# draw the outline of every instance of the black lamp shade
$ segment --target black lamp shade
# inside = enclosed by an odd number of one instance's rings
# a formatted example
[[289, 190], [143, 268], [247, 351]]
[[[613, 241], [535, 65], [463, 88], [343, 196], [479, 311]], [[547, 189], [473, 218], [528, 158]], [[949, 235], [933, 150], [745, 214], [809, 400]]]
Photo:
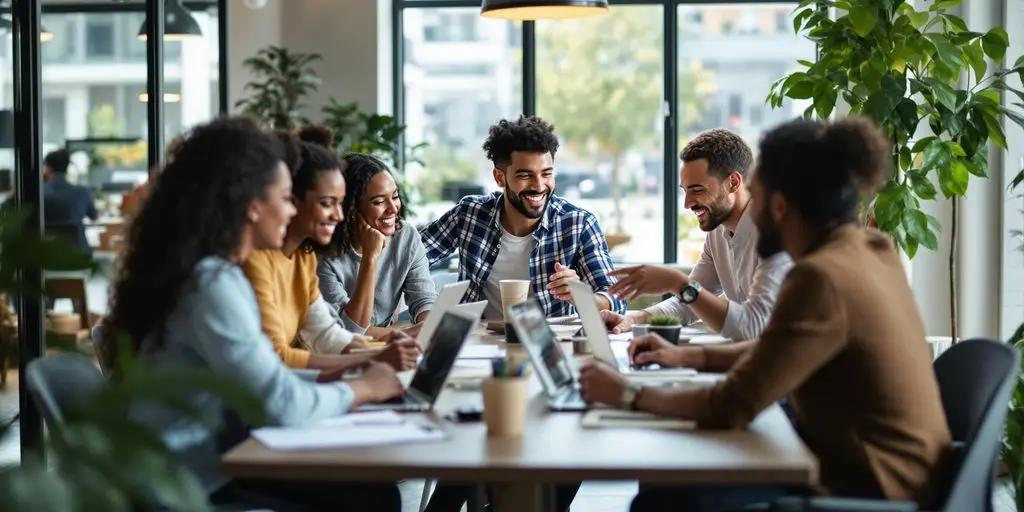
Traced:
[[[166, 0], [165, 7], [164, 39], [168, 41], [178, 41], [189, 38], [198, 37], [202, 37], [202, 32], [197, 21], [193, 18], [190, 12], [182, 5], [180, 0]], [[148, 16], [143, 22], [138, 33], [138, 39], [143, 41], [147, 40], [147, 30]]]
[[[12, 20], [5, 16], [0, 16], [0, 33], [10, 33], [13, 28]], [[51, 41], [55, 38], [55, 34], [49, 31], [40, 23], [40, 42], [46, 42]]]
[[606, 13], [610, 10], [608, 0], [483, 0], [480, 15], [484, 17], [523, 21], [543, 19], [570, 19], [587, 17]]

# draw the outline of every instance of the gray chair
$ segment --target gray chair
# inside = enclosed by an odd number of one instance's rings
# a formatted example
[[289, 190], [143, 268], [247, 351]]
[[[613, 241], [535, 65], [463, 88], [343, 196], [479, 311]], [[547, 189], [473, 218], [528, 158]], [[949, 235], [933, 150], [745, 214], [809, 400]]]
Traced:
[[[943, 406], [953, 441], [953, 450], [946, 463], [948, 478], [939, 483], [939, 489], [948, 489], [941, 510], [951, 512], [971, 510], [991, 512], [995, 464], [1002, 442], [1002, 436], [1009, 400], [1017, 380], [1021, 354], [1012, 346], [992, 340], [974, 339], [956, 343], [933, 363]], [[818, 498], [789, 498], [777, 501], [770, 510], [781, 512], [900, 512], [917, 510], [914, 503], [822, 497]]]
[[89, 358], [81, 354], [68, 353], [54, 355], [30, 361], [26, 369], [25, 381], [29, 395], [39, 408], [48, 428], [59, 429], [64, 425], [66, 420], [88, 405], [88, 400], [106, 386], [106, 380]]
[[92, 326], [91, 333], [91, 339], [94, 352], [97, 356], [102, 374], [106, 377], [110, 377], [110, 370], [106, 364], [105, 359], [102, 355], [103, 340], [104, 330], [102, 324]]

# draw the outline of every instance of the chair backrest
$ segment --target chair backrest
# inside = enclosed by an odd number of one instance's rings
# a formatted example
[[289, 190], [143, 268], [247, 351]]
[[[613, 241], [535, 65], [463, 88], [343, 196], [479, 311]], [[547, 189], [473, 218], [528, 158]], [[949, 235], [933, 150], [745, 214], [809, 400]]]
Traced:
[[991, 509], [995, 464], [1002, 442], [1003, 429], [1010, 397], [1017, 380], [1020, 355], [1014, 347], [995, 341], [980, 339], [970, 339], [955, 344], [935, 361], [934, 366], [943, 405], [953, 440], [960, 448], [951, 461], [952, 484], [947, 495], [944, 510], [950, 511], [973, 510], [986, 511]]
[[68, 417], [73, 418], [79, 411], [88, 406], [89, 399], [106, 386], [106, 380], [88, 357], [73, 352], [49, 356], [31, 361], [26, 368], [25, 383], [32, 399], [40, 409], [46, 424], [51, 428], [59, 428]]
[[52, 299], [71, 299], [74, 312], [78, 314], [80, 319], [80, 329], [89, 329], [89, 309], [87, 297], [87, 290], [86, 279], [81, 277], [46, 277], [44, 283], [48, 296]]

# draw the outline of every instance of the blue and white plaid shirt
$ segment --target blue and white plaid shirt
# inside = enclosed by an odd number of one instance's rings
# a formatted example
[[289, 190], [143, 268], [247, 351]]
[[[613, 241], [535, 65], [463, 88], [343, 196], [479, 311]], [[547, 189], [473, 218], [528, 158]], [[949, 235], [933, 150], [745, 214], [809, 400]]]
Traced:
[[[534, 295], [549, 317], [575, 315], [575, 308], [569, 303], [554, 298], [546, 288], [557, 261], [571, 268], [598, 293], [609, 299], [613, 309], [621, 314], [625, 314], [626, 302], [611, 297], [606, 291], [615, 281], [608, 274], [613, 268], [606, 241], [595, 216], [552, 194], [540, 223], [533, 233], [535, 244], [530, 260], [530, 273]], [[463, 302], [486, 300], [484, 290], [499, 252], [499, 241], [501, 236], [500, 213], [503, 203], [502, 192], [495, 192], [489, 195], [464, 197], [460, 203], [420, 232], [431, 265], [459, 250], [459, 280], [470, 280], [470, 285]]]

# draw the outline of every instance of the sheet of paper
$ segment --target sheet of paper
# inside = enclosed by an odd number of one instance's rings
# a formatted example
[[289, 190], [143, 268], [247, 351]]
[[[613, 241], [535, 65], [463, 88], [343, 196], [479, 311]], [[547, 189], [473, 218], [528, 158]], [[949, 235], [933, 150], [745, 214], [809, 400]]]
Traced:
[[569, 315], [571, 316], [552, 317], [548, 318], [547, 321], [549, 325], [566, 324], [574, 324], [578, 325], [582, 323], [579, 317], [575, 315]]
[[328, 449], [439, 441], [444, 440], [446, 436], [443, 431], [435, 427], [423, 426], [410, 421], [397, 424], [379, 424], [364, 426], [324, 426], [320, 425], [309, 427], [267, 427], [253, 430], [252, 435], [270, 450], [305, 450]]
[[472, 345], [464, 345], [458, 356], [458, 359], [490, 359], [504, 357], [505, 353], [505, 349], [499, 345], [479, 344]]
[[732, 340], [717, 334], [702, 334], [704, 335], [693, 336], [689, 337], [689, 343], [700, 344], [722, 344], [731, 342]]
[[456, 381], [477, 380], [492, 376], [492, 368], [490, 360], [482, 359], [465, 359], [456, 361], [453, 368], [448, 378], [449, 383]]
[[583, 416], [582, 425], [587, 428], [633, 428], [679, 430], [691, 430], [697, 427], [695, 422], [663, 417], [643, 412], [612, 409], [591, 409]]
[[632, 333], [622, 333], [618, 334], [610, 333], [608, 335], [610, 341], [614, 343], [615, 342], [630, 342], [633, 338]]
[[714, 334], [703, 328], [697, 327], [689, 326], [687, 327], [682, 327], [680, 332], [682, 336], [692, 336], [701, 335]]
[[385, 410], [383, 411], [372, 411], [353, 413], [323, 420], [313, 425], [313, 428], [349, 427], [360, 426], [389, 425], [398, 425], [406, 423], [406, 419], [395, 411]]
[[557, 325], [551, 325], [550, 327], [553, 333], [557, 336], [570, 336], [576, 333], [581, 327], [577, 325], [555, 324]]

